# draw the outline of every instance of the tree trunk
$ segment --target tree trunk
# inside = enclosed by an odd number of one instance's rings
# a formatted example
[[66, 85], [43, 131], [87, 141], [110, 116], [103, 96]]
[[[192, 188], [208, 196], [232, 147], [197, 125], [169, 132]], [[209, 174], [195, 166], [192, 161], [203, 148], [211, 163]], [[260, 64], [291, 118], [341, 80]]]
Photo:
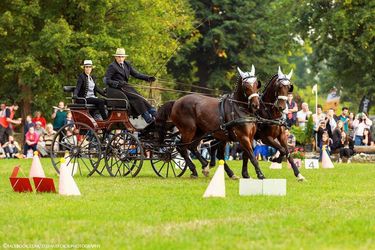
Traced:
[[25, 85], [20, 77], [17, 77], [17, 83], [21, 92], [20, 96], [22, 97], [21, 101], [17, 104], [19, 104], [20, 113], [23, 121], [24, 122], [27, 115], [31, 114], [31, 108], [32, 96], [32, 92], [31, 88], [27, 85]]

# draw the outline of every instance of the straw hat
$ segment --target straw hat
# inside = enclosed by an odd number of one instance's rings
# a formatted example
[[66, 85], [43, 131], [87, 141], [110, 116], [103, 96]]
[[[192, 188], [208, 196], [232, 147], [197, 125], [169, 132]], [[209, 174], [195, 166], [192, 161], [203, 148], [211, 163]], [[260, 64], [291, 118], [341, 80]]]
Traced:
[[125, 53], [125, 49], [123, 48], [117, 48], [116, 51], [117, 52], [113, 55], [116, 56], [129, 56]]
[[80, 67], [83, 68], [86, 66], [91, 66], [92, 68], [96, 68], [95, 67], [92, 62], [92, 60], [84, 60], [83, 65]]

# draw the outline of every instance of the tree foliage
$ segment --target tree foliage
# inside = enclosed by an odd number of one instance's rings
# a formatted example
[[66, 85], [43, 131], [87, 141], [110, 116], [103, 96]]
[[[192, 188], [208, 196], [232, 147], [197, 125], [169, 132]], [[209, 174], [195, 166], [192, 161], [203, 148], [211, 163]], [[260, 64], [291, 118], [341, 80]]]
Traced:
[[22, 102], [23, 110], [28, 113], [32, 104], [35, 109], [49, 111], [51, 106], [57, 104], [59, 98], [63, 98], [62, 86], [75, 84], [77, 74], [81, 71], [79, 67], [84, 59], [92, 59], [96, 65], [95, 73], [101, 80], [107, 66], [113, 59], [112, 55], [117, 47], [125, 47], [130, 60], [137, 69], [152, 75], [160, 68], [159, 76], [165, 74], [167, 68], [162, 66], [161, 58], [170, 54], [179, 45], [178, 36], [190, 34], [193, 28], [192, 24], [193, 18], [188, 4], [183, 0], [148, 0], [134, 1], [106, 0], [94, 1], [72, 0], [41, 1], [35, 0], [20, 0], [12, 1], [6, 0], [0, 2], [0, 42], [1, 54], [0, 75], [2, 83], [0, 90], [1, 96], [5, 99]]
[[213, 0], [209, 1], [189, 0], [200, 25], [198, 29], [201, 35], [195, 43], [191, 43], [181, 49], [179, 53], [170, 64], [171, 71], [176, 78], [184, 82], [197, 82], [202, 86], [208, 86], [227, 90], [232, 89], [231, 80], [236, 74], [235, 66], [240, 66], [244, 70], [249, 70], [254, 63], [258, 75], [267, 80], [276, 73], [278, 65], [285, 66], [285, 71], [290, 70], [287, 59], [293, 47], [299, 46], [288, 31], [290, 24], [290, 11], [284, 8], [289, 7], [272, 0], [257, 0], [253, 1], [237, 0], [232, 1], [226, 0]]
[[375, 1], [350, 0], [342, 1], [324, 1], [300, 0], [293, 8], [293, 12], [295, 17], [296, 31], [303, 39], [311, 44], [312, 50], [311, 62], [314, 71], [318, 74], [321, 84], [325, 90], [335, 85], [343, 90], [344, 97], [349, 97], [356, 104], [365, 93], [374, 97], [375, 87], [374, 83], [375, 75], [374, 67], [375, 63]]

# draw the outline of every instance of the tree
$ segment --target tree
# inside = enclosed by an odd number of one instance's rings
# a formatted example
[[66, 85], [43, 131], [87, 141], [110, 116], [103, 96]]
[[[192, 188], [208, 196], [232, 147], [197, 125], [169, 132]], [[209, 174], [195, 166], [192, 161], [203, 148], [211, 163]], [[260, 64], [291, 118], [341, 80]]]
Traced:
[[153, 0], [131, 1], [110, 0], [92, 1], [77, 0], [73, 1], [60, 0], [52, 1], [25, 0], [13, 1], [5, 0], [0, 2], [0, 48], [2, 52], [0, 68], [0, 78], [2, 82], [0, 89], [0, 94], [9, 100], [20, 101], [24, 116], [30, 113], [32, 108], [47, 111], [47, 116], [51, 111], [50, 107], [63, 98], [62, 85], [75, 85], [76, 75], [82, 70], [78, 67], [84, 59], [92, 59], [96, 65], [95, 73], [101, 80], [107, 66], [113, 59], [112, 55], [117, 47], [124, 46], [134, 67], [153, 75], [160, 68], [159, 75], [166, 75], [166, 68], [161, 65], [160, 58], [171, 53], [180, 43], [175, 38], [181, 35], [190, 34], [193, 28], [192, 24], [193, 18], [188, 3], [184, 0]]
[[268, 79], [277, 72], [278, 65], [283, 65], [285, 71], [290, 70], [288, 59], [291, 51], [301, 46], [293, 39], [292, 32], [289, 32], [291, 21], [289, 6], [278, 1], [264, 0], [249, 1], [245, 0], [214, 0], [208, 1], [190, 0], [192, 7], [195, 11], [197, 20], [201, 21], [198, 29], [201, 35], [196, 42], [188, 44], [181, 49], [169, 66], [170, 71], [175, 78], [183, 82], [199, 83], [200, 86], [229, 90], [233, 88], [231, 82], [236, 75], [235, 67], [239, 66], [244, 70], [250, 69], [251, 63], [255, 65], [257, 74], [262, 79]]
[[354, 103], [358, 103], [364, 93], [370, 93], [374, 99], [375, 87], [373, 82], [375, 78], [375, 73], [374, 69], [375, 61], [375, 31], [374, 27], [375, 19], [375, 1], [324, 1], [300, 0], [294, 7], [293, 13], [295, 17], [296, 31], [306, 41], [310, 42], [313, 50], [312, 59], [312, 64], [325, 90], [335, 85], [343, 90], [344, 98], [349, 99]]

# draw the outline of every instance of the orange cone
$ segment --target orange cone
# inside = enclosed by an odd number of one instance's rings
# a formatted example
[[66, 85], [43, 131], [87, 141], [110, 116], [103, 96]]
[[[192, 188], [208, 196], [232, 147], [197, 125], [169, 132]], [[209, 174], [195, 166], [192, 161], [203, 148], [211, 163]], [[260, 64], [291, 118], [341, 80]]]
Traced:
[[37, 150], [36, 152], [35, 150], [34, 154], [29, 176], [30, 178], [37, 177], [45, 177], [45, 174], [43, 169], [39, 158]]
[[334, 168], [334, 166], [328, 154], [325, 149], [322, 149], [323, 153], [322, 151], [322, 168]]
[[225, 186], [224, 167], [224, 162], [225, 161], [221, 160], [219, 161], [219, 165], [216, 171], [207, 188], [203, 196], [204, 198], [213, 197], [225, 197]]
[[68, 167], [67, 167], [65, 162], [65, 158], [61, 158], [60, 162], [61, 164], [60, 168], [59, 187], [59, 194], [64, 195], [81, 195], [80, 191], [79, 191], [78, 187], [70, 173]]

